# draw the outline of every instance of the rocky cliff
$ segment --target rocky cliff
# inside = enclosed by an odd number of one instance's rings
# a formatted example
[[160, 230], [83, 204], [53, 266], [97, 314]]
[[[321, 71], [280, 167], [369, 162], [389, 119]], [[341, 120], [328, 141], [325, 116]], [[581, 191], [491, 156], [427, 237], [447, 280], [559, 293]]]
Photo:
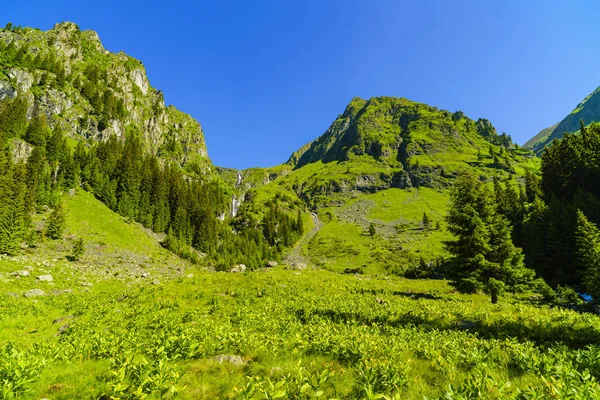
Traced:
[[22, 96], [27, 100], [29, 117], [36, 113], [45, 113], [50, 127], [60, 126], [68, 137], [83, 141], [105, 140], [112, 135], [122, 138], [128, 135], [140, 135], [148, 150], [170, 162], [176, 163], [192, 174], [204, 174], [210, 172], [212, 168], [207, 152], [201, 125], [193, 118], [171, 106], [166, 106], [161, 92], [150, 85], [145, 69], [141, 62], [123, 53], [111, 53], [104, 48], [97, 34], [92, 31], [81, 31], [76, 24], [64, 22], [45, 32], [37, 29], [8, 27], [0, 30], [0, 99]]

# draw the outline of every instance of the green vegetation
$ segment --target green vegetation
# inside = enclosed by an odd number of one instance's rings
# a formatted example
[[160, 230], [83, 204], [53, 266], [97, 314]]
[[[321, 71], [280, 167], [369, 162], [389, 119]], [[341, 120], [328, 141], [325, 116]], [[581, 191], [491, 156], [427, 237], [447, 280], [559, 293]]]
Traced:
[[[105, 399], [187, 398], [284, 399], [491, 399], [600, 398], [600, 320], [596, 315], [600, 281], [600, 124], [593, 124], [551, 145], [540, 160], [529, 150], [520, 148], [485, 119], [471, 120], [459, 111], [453, 113], [400, 98], [354, 99], [321, 137], [294, 153], [285, 165], [239, 171], [211, 166], [199, 123], [165, 103], [162, 94], [149, 86], [142, 64], [126, 55], [105, 52], [95, 32], [81, 32], [75, 24], [62, 23], [47, 32], [9, 25], [0, 31], [0, 84], [7, 95], [0, 107], [0, 398]], [[593, 94], [572, 115], [583, 114], [596, 100]], [[587, 303], [577, 295], [584, 292], [593, 298]]]
[[79, 238], [74, 242], [72, 251], [70, 257], [71, 261], [78, 261], [83, 255], [85, 251], [84, 242], [83, 238]]
[[60, 201], [55, 207], [49, 217], [46, 230], [46, 234], [49, 238], [54, 239], [61, 239], [63, 233], [65, 222], [65, 217], [62, 205]]
[[451, 193], [451, 201], [447, 221], [449, 230], [457, 239], [445, 243], [452, 257], [449, 262], [447, 275], [452, 278], [459, 291], [470, 293], [478, 291], [478, 285], [483, 284], [491, 294], [493, 304], [497, 302], [499, 294], [507, 284], [511, 289], [518, 285], [525, 285], [533, 280], [534, 272], [524, 267], [522, 251], [514, 246], [511, 236], [511, 228], [506, 217], [496, 210], [497, 203], [485, 184], [476, 179], [473, 175], [466, 174], [459, 177]]
[[[283, 398], [314, 398], [319, 391], [322, 398], [367, 399], [379, 394], [398, 399], [445, 398], [565, 398], [590, 399], [598, 395], [597, 361], [600, 320], [595, 316], [531, 303], [526, 296], [509, 295], [502, 304], [493, 305], [482, 295], [458, 295], [443, 281], [410, 281], [399, 278], [369, 279], [320, 271], [293, 272], [279, 270], [241, 274], [219, 274], [195, 271], [193, 275], [156, 285], [112, 280], [95, 281], [91, 293], [77, 288], [74, 292], [32, 299], [3, 296], [0, 322], [3, 344], [2, 370], [10, 391], [34, 398], [47, 397], [57, 399], [96, 397], [159, 398], [208, 399], [212, 398], [265, 399], [279, 395]], [[53, 288], [60, 291], [68, 285], [70, 273], [82, 274], [67, 265], [53, 267], [64, 272], [64, 278], [57, 278]], [[35, 279], [9, 279], [8, 290], [18, 283], [24, 291], [36, 286]], [[25, 380], [9, 371], [18, 363], [28, 372]], [[10, 272], [17, 264], [0, 262], [1, 271]]]

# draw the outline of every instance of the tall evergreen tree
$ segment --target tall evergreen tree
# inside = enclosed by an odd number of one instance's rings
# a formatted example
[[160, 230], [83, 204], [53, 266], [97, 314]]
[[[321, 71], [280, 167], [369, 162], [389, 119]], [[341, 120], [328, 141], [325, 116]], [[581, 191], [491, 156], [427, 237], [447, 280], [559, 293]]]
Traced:
[[577, 261], [580, 266], [580, 270], [582, 275], [582, 279], [586, 292], [592, 296], [597, 303], [600, 299], [600, 229], [595, 225], [589, 222], [585, 215], [581, 211], [577, 211], [577, 218], [576, 240], [577, 252]]
[[52, 212], [48, 220], [46, 230], [46, 234], [49, 238], [57, 240], [57, 239], [61, 239], [65, 226], [65, 216], [63, 207], [60, 201], [55, 207]]
[[[452, 256], [450, 263], [449, 275], [460, 290], [473, 290], [475, 282], [488, 286], [492, 278], [510, 286], [529, 282], [533, 277], [533, 271], [525, 268], [523, 264], [523, 257], [520, 250], [514, 246], [511, 237], [511, 228], [505, 217], [496, 212], [492, 195], [485, 185], [473, 175], [463, 174], [457, 180], [451, 192], [451, 199], [449, 211], [446, 219], [449, 231], [456, 236], [455, 240], [446, 242], [446, 247]], [[498, 294], [495, 290], [491, 292], [493, 298]]]

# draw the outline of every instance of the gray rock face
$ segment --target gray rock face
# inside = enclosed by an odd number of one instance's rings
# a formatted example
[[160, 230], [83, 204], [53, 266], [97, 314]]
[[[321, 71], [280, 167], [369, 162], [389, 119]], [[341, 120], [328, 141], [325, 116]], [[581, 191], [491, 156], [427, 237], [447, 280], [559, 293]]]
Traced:
[[267, 267], [271, 268], [279, 266], [277, 265], [279, 264], [275, 261], [268, 261], [267, 263]]
[[43, 290], [39, 289], [31, 289], [23, 294], [25, 298], [26, 297], [28, 298], [32, 297], [43, 296], [46, 294]]
[[246, 272], [247, 267], [243, 264], [237, 264], [239, 265], [235, 265], [232, 269], [231, 267], [230, 272], [236, 272], [241, 273]]
[[12, 148], [12, 154], [14, 162], [26, 161], [29, 157], [33, 150], [33, 146], [28, 143], [21, 140], [14, 140]]
[[28, 72], [24, 70], [17, 68], [12, 68], [8, 73], [9, 78], [13, 79], [16, 83], [19, 92], [26, 92], [30, 89], [33, 84], [33, 76]]
[[237, 366], [245, 365], [247, 363], [240, 356], [236, 355], [219, 355], [213, 358], [215, 359], [213, 360], [217, 361], [222, 364], [223, 363], [229, 363], [234, 365]]
[[53, 282], [53, 278], [52, 275], [41, 275], [36, 277], [37, 280], [47, 282]]
[[[28, 119], [36, 112], [44, 113], [51, 128], [61, 126], [66, 136], [71, 138], [101, 141], [106, 140], [113, 134], [121, 138], [125, 136], [125, 128], [130, 126], [140, 131], [144, 147], [151, 152], [180, 165], [191, 163], [206, 174], [212, 172], [212, 165], [208, 156], [201, 125], [190, 116], [170, 106], [166, 106], [161, 92], [151, 87], [142, 63], [122, 53], [112, 53], [104, 49], [98, 35], [92, 31], [81, 31], [73, 22], [57, 23], [50, 31], [30, 30], [24, 32], [0, 31], [0, 40], [6, 43], [15, 42], [19, 46], [28, 43], [30, 55], [41, 54], [47, 56], [51, 53], [64, 67], [68, 79], [64, 86], [58, 87], [53, 84], [37, 85], [44, 76], [53, 82], [55, 73], [28, 68], [11, 68], [4, 71], [8, 79], [0, 80], [0, 100], [24, 95], [28, 102]], [[106, 77], [117, 100], [122, 102], [126, 112], [124, 117], [105, 121], [106, 129], [99, 131], [99, 117], [89, 102], [74, 85], [75, 82], [85, 82], [85, 63], [100, 55], [107, 61]], [[173, 144], [177, 151], [166, 153], [162, 150]], [[101, 91], [105, 89], [105, 82], [97, 82]]]
[[4, 81], [0, 81], [0, 100], [4, 100], [6, 98], [11, 98], [9, 99], [15, 98], [17, 94], [15, 90], [10, 83], [11, 82]]

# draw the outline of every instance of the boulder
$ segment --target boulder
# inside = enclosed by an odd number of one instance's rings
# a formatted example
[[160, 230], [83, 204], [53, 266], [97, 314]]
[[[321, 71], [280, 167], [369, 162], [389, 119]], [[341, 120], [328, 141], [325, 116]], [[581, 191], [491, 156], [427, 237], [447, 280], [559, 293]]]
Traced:
[[53, 278], [52, 275], [41, 275], [36, 277], [37, 280], [47, 282], [53, 282]]
[[43, 290], [39, 289], [31, 289], [23, 294], [25, 298], [26, 297], [33, 297], [42, 296], [46, 294]]
[[239, 272], [241, 273], [246, 272], [247, 267], [243, 264], [236, 264], [232, 269], [231, 267], [230, 272]]
[[307, 268], [307, 264], [298, 262], [294, 263], [289, 267], [289, 269], [294, 270], [303, 270]]
[[21, 270], [13, 273], [13, 275], [23, 277], [29, 276], [30, 274], [30, 272], [26, 270]]
[[275, 261], [268, 261], [267, 263], [267, 267], [270, 268], [277, 267], [278, 265], [279, 264]]
[[214, 357], [214, 360], [217, 361], [222, 364], [224, 362], [232, 364], [236, 366], [239, 366], [247, 364], [246, 363], [240, 356], [236, 355], [218, 355]]

